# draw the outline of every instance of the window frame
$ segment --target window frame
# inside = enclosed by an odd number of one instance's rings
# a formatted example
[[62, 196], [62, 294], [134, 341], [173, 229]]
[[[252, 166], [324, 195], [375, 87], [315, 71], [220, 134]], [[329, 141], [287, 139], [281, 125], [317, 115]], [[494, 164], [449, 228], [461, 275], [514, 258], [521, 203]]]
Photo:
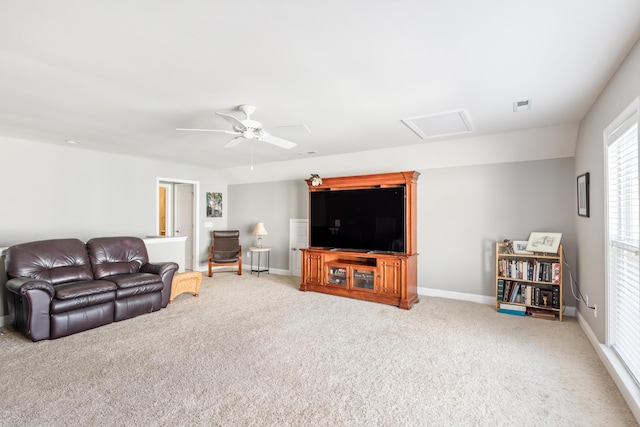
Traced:
[[[605, 305], [606, 309], [605, 324], [605, 345], [611, 349], [616, 356], [628, 370], [630, 375], [639, 384], [640, 378], [636, 378], [623, 359], [614, 348], [617, 325], [615, 319], [616, 315], [615, 306], [616, 302], [615, 297], [617, 291], [610, 281], [611, 268], [610, 263], [610, 245], [611, 235], [610, 224], [609, 187], [610, 183], [609, 176], [609, 147], [622, 136], [625, 132], [636, 124], [640, 125], [640, 97], [638, 97], [619, 114], [603, 132], [604, 168], [604, 190], [605, 192], [603, 202], [604, 206], [605, 252]], [[638, 155], [640, 158], [640, 141], [637, 141], [639, 151]], [[640, 134], [636, 137], [640, 140]], [[640, 164], [636, 167], [640, 170]]]

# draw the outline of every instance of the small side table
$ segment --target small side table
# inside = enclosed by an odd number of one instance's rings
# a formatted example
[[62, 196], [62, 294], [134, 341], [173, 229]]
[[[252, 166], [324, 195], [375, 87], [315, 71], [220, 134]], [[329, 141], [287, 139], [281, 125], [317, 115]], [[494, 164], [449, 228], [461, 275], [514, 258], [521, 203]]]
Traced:
[[[271, 247], [250, 247], [250, 254], [251, 274], [256, 271], [259, 278], [260, 272], [267, 272], [269, 275], [270, 261], [270, 255]], [[266, 268], [261, 268], [261, 253], [266, 253], [267, 260], [267, 264]], [[254, 270], [253, 260], [253, 256], [256, 252], [258, 256], [257, 266]]]
[[175, 273], [172, 282], [169, 303], [172, 303], [176, 296], [186, 292], [193, 293], [195, 297], [198, 297], [199, 288], [202, 280], [202, 273], [198, 271], [192, 271], [194, 272]]

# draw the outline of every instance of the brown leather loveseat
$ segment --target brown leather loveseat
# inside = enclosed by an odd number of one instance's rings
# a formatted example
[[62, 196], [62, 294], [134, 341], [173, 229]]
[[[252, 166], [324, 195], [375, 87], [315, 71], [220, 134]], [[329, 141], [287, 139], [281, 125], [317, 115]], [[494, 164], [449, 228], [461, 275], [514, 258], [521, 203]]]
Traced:
[[103, 237], [92, 239], [85, 243], [77, 239], [56, 239], [31, 242], [11, 246], [7, 251], [6, 260], [8, 303], [14, 327], [32, 340], [54, 339], [158, 310], [167, 306], [170, 295], [172, 278], [179, 265], [173, 262], [150, 264], [146, 247], [142, 239], [135, 237]]

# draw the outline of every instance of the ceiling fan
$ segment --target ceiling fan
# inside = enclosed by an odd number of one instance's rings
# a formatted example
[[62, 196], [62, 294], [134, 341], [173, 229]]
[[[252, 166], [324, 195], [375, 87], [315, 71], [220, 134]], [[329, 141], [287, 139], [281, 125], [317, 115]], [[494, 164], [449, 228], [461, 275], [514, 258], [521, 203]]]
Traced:
[[273, 136], [266, 132], [261, 122], [251, 120], [250, 116], [257, 110], [255, 106], [243, 104], [238, 106], [238, 110], [245, 114], [245, 119], [239, 119], [232, 115], [218, 112], [215, 113], [223, 118], [233, 126], [233, 130], [201, 129], [178, 128], [175, 130], [188, 131], [221, 132], [236, 136], [224, 145], [225, 148], [235, 147], [241, 142], [246, 139], [254, 139], [272, 144], [285, 149], [289, 149], [297, 145], [297, 144], [287, 140]]

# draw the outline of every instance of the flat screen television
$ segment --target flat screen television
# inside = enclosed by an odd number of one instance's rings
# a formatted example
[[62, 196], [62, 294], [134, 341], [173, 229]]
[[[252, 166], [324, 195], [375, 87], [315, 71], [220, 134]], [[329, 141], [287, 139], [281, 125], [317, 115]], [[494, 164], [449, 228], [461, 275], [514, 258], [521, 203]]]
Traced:
[[376, 188], [310, 192], [310, 247], [316, 247], [363, 251], [405, 252], [406, 243], [405, 206], [405, 186], [388, 188]]

